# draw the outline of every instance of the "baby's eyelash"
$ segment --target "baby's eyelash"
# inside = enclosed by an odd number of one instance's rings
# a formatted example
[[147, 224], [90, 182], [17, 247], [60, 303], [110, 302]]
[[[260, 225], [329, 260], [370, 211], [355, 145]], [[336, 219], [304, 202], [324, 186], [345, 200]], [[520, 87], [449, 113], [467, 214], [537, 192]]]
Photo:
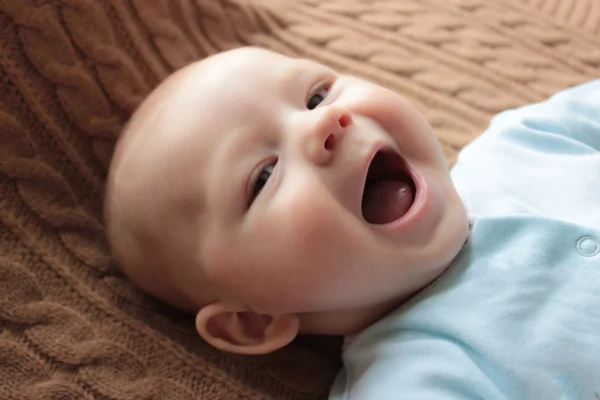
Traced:
[[263, 188], [267, 183], [268, 180], [271, 176], [277, 164], [278, 159], [272, 159], [260, 165], [255, 169], [250, 178], [248, 185], [247, 193], [248, 202], [248, 206], [250, 206]]
[[310, 90], [308, 92], [305, 101], [306, 102], [314, 95], [321, 91], [326, 90], [324, 91], [329, 91], [331, 84], [329, 81], [320, 81], [320, 82], [312, 86]]
[[315, 85], [313, 90], [309, 91], [307, 99], [305, 102], [306, 107], [308, 110], [312, 110], [319, 106], [326, 99], [328, 95], [330, 90], [331, 84], [327, 82], [323, 82]]

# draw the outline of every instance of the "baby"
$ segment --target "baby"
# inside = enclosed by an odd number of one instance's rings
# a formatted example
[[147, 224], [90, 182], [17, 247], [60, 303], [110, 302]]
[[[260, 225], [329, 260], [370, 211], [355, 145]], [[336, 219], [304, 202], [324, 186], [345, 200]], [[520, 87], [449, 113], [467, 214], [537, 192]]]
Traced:
[[113, 253], [125, 272], [142, 290], [196, 315], [196, 329], [202, 338], [220, 350], [244, 354], [264, 354], [285, 346], [299, 334], [341, 334], [350, 336], [344, 352], [345, 368], [334, 385], [331, 399], [557, 399], [561, 398], [593, 399], [600, 390], [600, 206], [600, 81], [565, 91], [546, 102], [499, 114], [485, 133], [462, 152], [451, 175], [431, 127], [414, 106], [394, 92], [311, 61], [288, 58], [263, 49], [243, 48], [216, 55], [176, 72], [155, 90], [135, 113], [119, 141], [110, 170], [105, 207], [108, 237]]

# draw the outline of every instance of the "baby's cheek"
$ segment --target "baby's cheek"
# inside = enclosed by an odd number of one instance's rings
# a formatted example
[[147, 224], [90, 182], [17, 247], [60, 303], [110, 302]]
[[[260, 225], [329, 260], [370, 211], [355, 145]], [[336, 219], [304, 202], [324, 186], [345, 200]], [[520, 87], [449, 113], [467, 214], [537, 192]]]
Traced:
[[333, 239], [338, 238], [342, 232], [338, 231], [343, 223], [340, 214], [340, 206], [337, 204], [328, 196], [319, 195], [316, 191], [307, 190], [305, 193], [299, 193], [295, 196], [291, 196], [285, 204], [276, 211], [278, 215], [274, 218], [285, 231], [279, 233], [283, 235], [291, 235], [293, 240], [294, 246], [298, 251], [303, 250], [313, 250], [325, 247], [326, 243], [331, 243]]
[[[356, 230], [346, 212], [340, 206], [334, 207], [332, 202], [312, 200], [312, 202], [295, 200], [293, 207], [295, 212], [287, 214], [279, 219], [284, 230], [279, 232], [275, 240], [285, 240], [284, 249], [290, 265], [294, 271], [287, 271], [296, 274], [295, 279], [304, 283], [316, 291], [329, 291], [331, 285], [353, 271], [353, 261], [359, 261], [361, 244], [355, 234]], [[311, 295], [315, 297], [317, 293]]]

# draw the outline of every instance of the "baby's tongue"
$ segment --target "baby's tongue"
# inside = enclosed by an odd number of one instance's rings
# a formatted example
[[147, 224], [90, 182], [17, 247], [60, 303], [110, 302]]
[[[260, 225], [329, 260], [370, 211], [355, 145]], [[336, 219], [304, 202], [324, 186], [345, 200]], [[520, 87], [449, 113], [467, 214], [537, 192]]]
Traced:
[[376, 181], [366, 189], [363, 197], [362, 208], [363, 216], [367, 222], [374, 224], [381, 224], [391, 222], [400, 218], [408, 211], [413, 201], [414, 194], [410, 185], [406, 182], [399, 180], [387, 180], [385, 179]]

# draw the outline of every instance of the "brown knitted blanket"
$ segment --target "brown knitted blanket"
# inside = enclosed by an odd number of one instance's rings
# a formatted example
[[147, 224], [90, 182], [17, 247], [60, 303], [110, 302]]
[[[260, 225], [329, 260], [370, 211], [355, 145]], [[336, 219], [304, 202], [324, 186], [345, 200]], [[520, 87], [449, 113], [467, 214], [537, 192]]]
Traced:
[[222, 354], [209, 348], [194, 332], [192, 319], [140, 293], [118, 273], [109, 256], [103, 236], [101, 209], [105, 176], [115, 138], [124, 122], [144, 96], [173, 70], [217, 51], [243, 45], [265, 46], [288, 55], [310, 57], [344, 71], [366, 77], [406, 95], [422, 109], [438, 133], [451, 164], [458, 150], [484, 129], [492, 115], [504, 109], [540, 100], [563, 88], [600, 76], [600, 2], [594, 0], [47, 0], [0, 0], [0, 399], [324, 399], [339, 366], [339, 339], [303, 338], [285, 350], [263, 357], [249, 358]]

